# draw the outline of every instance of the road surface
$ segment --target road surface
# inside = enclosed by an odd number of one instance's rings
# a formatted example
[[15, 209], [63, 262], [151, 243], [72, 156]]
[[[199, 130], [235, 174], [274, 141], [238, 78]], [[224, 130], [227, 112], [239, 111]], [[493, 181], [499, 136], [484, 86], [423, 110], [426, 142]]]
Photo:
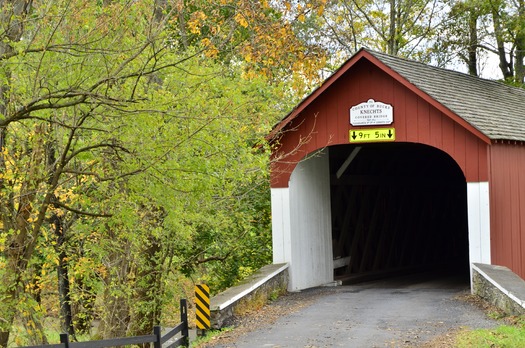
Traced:
[[312, 299], [308, 304], [296, 311], [291, 311], [266, 324], [264, 322], [264, 311], [259, 317], [262, 322], [254, 326], [257, 330], [231, 335], [225, 339], [217, 339], [215, 343], [207, 347], [225, 348], [286, 347], [415, 347], [436, 337], [460, 328], [485, 328], [498, 326], [497, 322], [487, 317], [484, 311], [477, 306], [465, 300], [469, 293], [468, 284], [453, 277], [442, 278], [419, 276], [410, 276], [355, 285], [307, 290], [294, 296]]

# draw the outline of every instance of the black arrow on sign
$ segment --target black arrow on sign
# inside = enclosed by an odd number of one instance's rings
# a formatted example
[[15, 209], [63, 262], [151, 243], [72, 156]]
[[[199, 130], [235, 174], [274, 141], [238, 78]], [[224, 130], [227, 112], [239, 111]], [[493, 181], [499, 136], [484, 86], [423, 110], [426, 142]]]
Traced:
[[392, 133], [390, 129], [389, 129], [388, 133], [388, 137], [391, 138], [393, 134]]
[[355, 140], [357, 137], [355, 131], [353, 131], [352, 136], [353, 139]]

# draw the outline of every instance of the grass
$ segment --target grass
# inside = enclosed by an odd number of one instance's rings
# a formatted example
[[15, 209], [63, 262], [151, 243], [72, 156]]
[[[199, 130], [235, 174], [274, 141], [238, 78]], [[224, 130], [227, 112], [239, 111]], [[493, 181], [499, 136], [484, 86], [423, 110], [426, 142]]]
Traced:
[[194, 340], [190, 342], [190, 348], [198, 348], [205, 344], [210, 342], [211, 341], [216, 337], [226, 332], [232, 331], [234, 327], [226, 327], [220, 330], [207, 330], [204, 336], [199, 336]]
[[461, 332], [458, 336], [456, 342], [458, 348], [476, 347], [512, 348], [525, 347], [525, 329], [523, 326], [503, 325], [495, 329], [483, 329]]
[[525, 347], [525, 316], [508, 316], [500, 310], [494, 309], [487, 311], [487, 316], [493, 319], [498, 320], [505, 323], [498, 327], [493, 329], [482, 329], [462, 331], [456, 336], [456, 345], [458, 348], [477, 347], [504, 348]]

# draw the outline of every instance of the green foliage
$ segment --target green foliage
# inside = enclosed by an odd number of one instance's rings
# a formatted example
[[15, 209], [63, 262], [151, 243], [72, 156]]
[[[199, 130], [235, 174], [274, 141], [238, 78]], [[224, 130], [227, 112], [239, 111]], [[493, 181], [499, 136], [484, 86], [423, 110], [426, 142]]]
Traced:
[[[271, 260], [268, 173], [268, 158], [263, 138], [290, 105], [292, 95], [313, 80], [320, 61], [302, 53], [303, 47], [278, 9], [263, 3], [242, 2], [236, 9], [224, 0], [222, 5], [190, 0], [182, 9], [171, 3], [146, 0], [137, 1], [89, 2], [75, 0], [42, 2], [23, 9], [8, 1], [0, 9], [5, 27], [0, 45], [0, 199], [5, 203], [0, 206], [0, 274], [6, 282], [0, 285], [0, 345], [5, 345], [16, 322], [29, 329], [28, 338], [35, 344], [49, 341], [42, 324], [48, 316], [59, 318], [63, 325], [70, 316], [72, 324], [64, 330], [88, 334], [93, 318], [100, 318], [99, 338], [150, 333], [152, 325], [167, 317], [163, 309], [172, 305], [174, 295], [187, 291], [189, 279], [204, 279], [218, 292]], [[66, 278], [58, 288], [56, 282], [58, 270]], [[289, 49], [289, 54], [278, 54], [268, 48]], [[175, 292], [173, 281], [184, 283]], [[20, 336], [10, 336], [15, 343]], [[58, 290], [59, 296], [48, 295]]]
[[457, 347], [499, 347], [514, 348], [523, 347], [525, 344], [525, 331], [523, 327], [507, 326], [501, 326], [492, 330], [485, 329], [462, 332], [457, 339]]

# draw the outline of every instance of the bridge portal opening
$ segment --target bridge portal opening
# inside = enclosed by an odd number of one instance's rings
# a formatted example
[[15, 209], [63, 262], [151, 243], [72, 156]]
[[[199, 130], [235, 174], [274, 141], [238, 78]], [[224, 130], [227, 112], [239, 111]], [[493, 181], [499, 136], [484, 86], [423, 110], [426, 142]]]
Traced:
[[467, 201], [466, 180], [457, 163], [445, 152], [426, 145], [410, 143], [390, 143], [386, 144], [340, 145], [330, 147], [329, 151], [334, 269], [334, 278], [347, 283], [412, 272], [433, 271], [453, 272], [464, 276], [468, 281], [469, 263]]

